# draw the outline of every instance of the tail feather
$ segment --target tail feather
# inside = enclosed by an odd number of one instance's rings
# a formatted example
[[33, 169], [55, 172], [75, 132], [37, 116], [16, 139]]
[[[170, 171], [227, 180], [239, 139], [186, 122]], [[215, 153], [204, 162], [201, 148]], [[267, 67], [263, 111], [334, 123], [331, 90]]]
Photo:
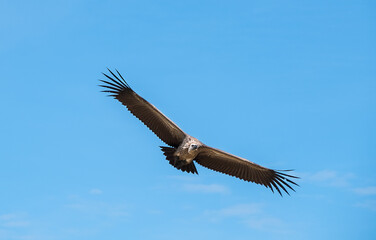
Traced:
[[181, 171], [191, 173], [195, 174], [198, 174], [197, 170], [194, 163], [192, 161], [191, 163], [186, 165], [182, 166], [180, 170], [183, 170]]
[[178, 161], [176, 161], [176, 156], [173, 155], [176, 150], [175, 148], [160, 146], [161, 149], [163, 153], [166, 157], [170, 164], [176, 168], [184, 172], [192, 173], [194, 174], [198, 174], [197, 170], [193, 162], [185, 165], [180, 166], [180, 165]]

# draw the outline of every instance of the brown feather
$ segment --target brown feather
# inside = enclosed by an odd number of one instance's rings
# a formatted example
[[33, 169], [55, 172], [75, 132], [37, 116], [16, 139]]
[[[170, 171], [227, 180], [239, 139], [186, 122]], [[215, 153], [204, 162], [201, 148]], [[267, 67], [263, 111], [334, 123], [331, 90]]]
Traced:
[[210, 169], [226, 174], [230, 175], [249, 182], [252, 182], [263, 185], [268, 188], [270, 188], [274, 193], [272, 186], [282, 195], [280, 189], [289, 194], [286, 188], [287, 187], [292, 190], [295, 191], [290, 184], [298, 185], [294, 182], [287, 178], [297, 178], [297, 177], [283, 173], [282, 171], [278, 171], [266, 168], [247, 160], [214, 148], [205, 145], [201, 147], [198, 155], [196, 156], [195, 161], [201, 165]]
[[184, 139], [186, 135], [179, 127], [162, 113], [154, 106], [140, 96], [132, 90], [119, 73], [119, 77], [109, 70], [112, 76], [104, 74], [110, 81], [100, 80], [107, 85], [99, 85], [107, 89], [109, 89], [104, 92], [115, 93], [111, 96], [113, 96], [125, 106], [126, 106], [129, 111], [141, 121], [164, 142], [169, 145], [174, 147], [178, 147]]

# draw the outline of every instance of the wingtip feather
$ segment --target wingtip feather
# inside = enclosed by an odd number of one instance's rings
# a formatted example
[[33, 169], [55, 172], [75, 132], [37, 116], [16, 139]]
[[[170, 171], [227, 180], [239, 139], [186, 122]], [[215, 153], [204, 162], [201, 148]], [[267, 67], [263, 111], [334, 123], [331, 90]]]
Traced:
[[106, 78], [110, 80], [110, 81], [100, 79], [98, 80], [105, 84], [98, 85], [105, 88], [110, 89], [117, 91], [118, 92], [111, 92], [115, 94], [115, 96], [121, 94], [123, 91], [128, 90], [132, 90], [129, 85], [124, 79], [123, 77], [117, 69], [116, 68], [116, 72], [119, 76], [119, 77], [112, 71], [108, 68], [106, 69], [109, 71], [110, 75], [103, 72], [102, 73]]

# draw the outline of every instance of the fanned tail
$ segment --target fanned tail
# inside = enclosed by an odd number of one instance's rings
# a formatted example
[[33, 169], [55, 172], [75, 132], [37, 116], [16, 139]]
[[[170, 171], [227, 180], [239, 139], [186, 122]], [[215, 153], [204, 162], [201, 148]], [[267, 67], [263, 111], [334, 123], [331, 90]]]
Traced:
[[192, 173], [194, 174], [198, 174], [197, 170], [193, 162], [185, 165], [181, 165], [179, 161], [175, 158], [177, 157], [173, 155], [176, 150], [175, 148], [160, 146], [160, 147], [170, 164], [176, 168], [184, 172]]

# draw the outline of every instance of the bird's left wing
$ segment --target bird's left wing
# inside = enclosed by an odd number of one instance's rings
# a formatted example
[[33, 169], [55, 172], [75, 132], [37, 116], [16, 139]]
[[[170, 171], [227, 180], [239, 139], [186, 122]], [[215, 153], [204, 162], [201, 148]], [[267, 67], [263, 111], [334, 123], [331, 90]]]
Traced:
[[104, 73], [103, 74], [111, 81], [99, 80], [106, 84], [104, 85], [98, 85], [107, 89], [102, 92], [107, 92], [127, 107], [130, 112], [140, 120], [153, 132], [164, 142], [169, 145], [177, 148], [184, 139], [186, 135], [178, 126], [162, 113], [158, 109], [136, 93], [135, 93], [125, 81], [121, 74], [117, 71], [119, 77], [112, 72], [108, 69], [112, 76], [112, 77]]
[[299, 186], [288, 178], [297, 178], [297, 177], [283, 173], [282, 171], [278, 171], [266, 168], [245, 159], [228, 153], [221, 150], [217, 149], [204, 145], [205, 146], [200, 147], [199, 154], [195, 157], [196, 162], [203, 166], [216, 171], [233, 176], [246, 181], [255, 183], [263, 185], [273, 191], [273, 187], [281, 194], [280, 188], [284, 190], [288, 194], [289, 194], [286, 188], [287, 187], [292, 190], [295, 191], [291, 186], [291, 184]]

